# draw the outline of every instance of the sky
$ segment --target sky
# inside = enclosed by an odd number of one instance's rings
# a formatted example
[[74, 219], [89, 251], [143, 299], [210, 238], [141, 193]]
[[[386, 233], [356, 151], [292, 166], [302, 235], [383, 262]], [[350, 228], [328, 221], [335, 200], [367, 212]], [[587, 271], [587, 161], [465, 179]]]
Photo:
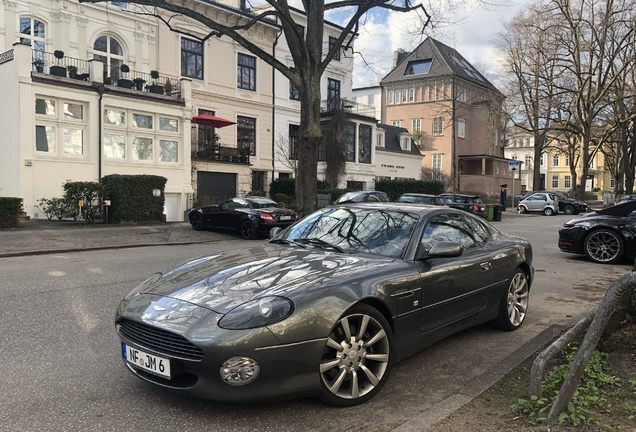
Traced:
[[[454, 0], [423, 0], [430, 6], [426, 7], [433, 16], [433, 22], [442, 21], [447, 25], [435, 25], [430, 29], [432, 37], [454, 48], [480, 71], [485, 71], [487, 78], [497, 81], [494, 77], [498, 71], [498, 55], [495, 42], [498, 33], [503, 32], [503, 22], [509, 20], [523, 9], [523, 5], [529, 0], [499, 0], [487, 7], [470, 5], [469, 0], [460, 8], [447, 6]], [[410, 37], [404, 30], [422, 21], [416, 19], [412, 19], [406, 14], [398, 12], [377, 11], [368, 15], [361, 25], [358, 38], [355, 43], [355, 50], [360, 53], [356, 55], [353, 78], [353, 88], [377, 85], [380, 79], [391, 70], [394, 51], [400, 48], [410, 51], [422, 42], [426, 36]], [[347, 22], [350, 11], [327, 14], [325, 18], [342, 25]]]

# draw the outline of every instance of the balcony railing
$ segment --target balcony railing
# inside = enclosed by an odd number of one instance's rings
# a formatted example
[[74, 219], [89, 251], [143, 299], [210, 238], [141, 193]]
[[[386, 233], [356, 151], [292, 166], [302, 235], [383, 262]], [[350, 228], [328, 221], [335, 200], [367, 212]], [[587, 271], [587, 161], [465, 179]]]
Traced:
[[224, 146], [218, 143], [200, 143], [193, 140], [192, 143], [192, 160], [212, 162], [224, 162], [244, 164], [250, 164], [250, 156], [248, 151], [239, 149], [234, 147], [230, 147]]
[[375, 112], [376, 110], [374, 106], [363, 104], [344, 98], [333, 98], [321, 101], [321, 113], [331, 113], [341, 109], [348, 113], [375, 118]]
[[89, 65], [88, 61], [65, 56], [60, 59], [56, 58], [53, 53], [36, 50], [32, 50], [32, 59], [33, 71], [62, 77], [76, 79], [85, 81], [89, 81]]
[[141, 91], [147, 91], [151, 93], [179, 97], [181, 93], [180, 81], [174, 78], [165, 77], [160, 75], [155, 79], [148, 73], [132, 70], [128, 72], [122, 72], [120, 66], [116, 65], [104, 66], [104, 83], [107, 85]]

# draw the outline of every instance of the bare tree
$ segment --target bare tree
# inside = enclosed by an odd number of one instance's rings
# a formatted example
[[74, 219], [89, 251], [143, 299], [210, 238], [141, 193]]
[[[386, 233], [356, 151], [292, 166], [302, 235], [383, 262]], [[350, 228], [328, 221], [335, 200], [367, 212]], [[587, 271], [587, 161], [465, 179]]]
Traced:
[[274, 143], [275, 149], [275, 160], [281, 164], [284, 167], [292, 171], [294, 178], [298, 178], [298, 167], [299, 165], [297, 153], [297, 141], [296, 137], [292, 137], [279, 133]]
[[[169, 0], [131, 0], [127, 2], [144, 7], [148, 15], [153, 15], [163, 22], [173, 31], [184, 34], [201, 41], [214, 37], [229, 37], [284, 75], [298, 90], [301, 103], [300, 138], [298, 151], [300, 175], [296, 183], [296, 206], [303, 212], [313, 211], [315, 205], [318, 153], [322, 135], [321, 128], [321, 97], [320, 84], [322, 75], [338, 52], [352, 47], [360, 22], [371, 10], [384, 10], [403, 13], [413, 12], [419, 19], [418, 29], [422, 32], [432, 18], [422, 4], [406, 0], [337, 0], [329, 2], [324, 0], [301, 0], [307, 19], [307, 25], [305, 35], [294, 20], [287, 0], [265, 0], [269, 8], [259, 8], [257, 13], [242, 12], [245, 18], [238, 17], [231, 22], [217, 19], [215, 15], [207, 13], [198, 2]], [[255, 24], [270, 19], [279, 24], [285, 36], [294, 65], [288, 66], [249, 39], [248, 32]], [[349, 16], [340, 35], [325, 54], [323, 43], [325, 13], [341, 11]], [[200, 23], [210, 30], [204, 38], [171, 25], [171, 20], [185, 17]], [[82, 2], [97, 3], [107, 0], [80, 0]]]

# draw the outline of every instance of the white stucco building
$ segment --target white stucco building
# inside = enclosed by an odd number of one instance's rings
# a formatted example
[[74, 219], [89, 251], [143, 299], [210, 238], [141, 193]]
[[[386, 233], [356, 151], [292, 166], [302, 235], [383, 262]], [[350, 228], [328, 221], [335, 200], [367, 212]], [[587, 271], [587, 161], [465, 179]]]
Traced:
[[352, 91], [353, 100], [358, 103], [359, 103], [374, 107], [375, 113], [375, 118], [379, 120], [381, 119], [381, 94], [382, 94], [380, 85], [374, 86], [355, 88]]

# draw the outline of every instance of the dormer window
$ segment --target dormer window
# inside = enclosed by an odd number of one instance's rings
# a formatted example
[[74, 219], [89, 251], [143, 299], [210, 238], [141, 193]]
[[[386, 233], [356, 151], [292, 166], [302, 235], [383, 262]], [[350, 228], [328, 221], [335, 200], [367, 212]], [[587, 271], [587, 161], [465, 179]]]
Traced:
[[412, 75], [427, 74], [429, 73], [432, 63], [432, 57], [431, 59], [417, 60], [413, 61], [409, 61], [409, 62], [404, 73], [404, 76]]

